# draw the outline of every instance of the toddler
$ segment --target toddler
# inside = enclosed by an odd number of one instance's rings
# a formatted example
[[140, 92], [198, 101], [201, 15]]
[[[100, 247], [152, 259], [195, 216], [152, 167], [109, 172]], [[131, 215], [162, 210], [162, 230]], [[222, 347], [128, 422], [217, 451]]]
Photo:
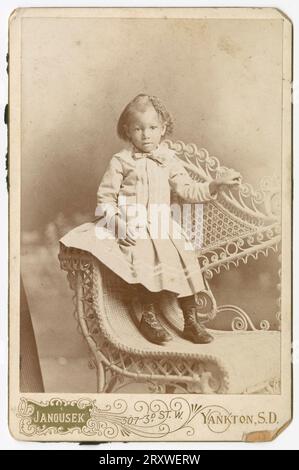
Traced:
[[240, 184], [240, 174], [232, 170], [225, 175], [209, 182], [200, 183], [192, 180], [173, 150], [163, 144], [163, 139], [173, 131], [173, 120], [164, 105], [157, 97], [139, 93], [125, 108], [119, 119], [117, 129], [118, 134], [128, 145], [112, 157], [98, 189], [96, 214], [98, 219], [96, 224], [90, 224], [83, 238], [79, 227], [65, 236], [61, 241], [67, 245], [89, 251], [108, 267], [128, 283], [137, 285], [142, 307], [139, 320], [139, 329], [146, 339], [157, 344], [162, 344], [170, 340], [171, 336], [159, 320], [156, 308], [160, 291], [169, 291], [176, 295], [184, 316], [183, 338], [195, 343], [209, 343], [214, 337], [197, 321], [195, 295], [206, 288], [199, 264], [192, 245], [183, 229], [172, 217], [171, 206], [171, 192], [175, 193], [187, 203], [203, 203], [217, 197], [218, 190], [225, 185], [232, 186]]

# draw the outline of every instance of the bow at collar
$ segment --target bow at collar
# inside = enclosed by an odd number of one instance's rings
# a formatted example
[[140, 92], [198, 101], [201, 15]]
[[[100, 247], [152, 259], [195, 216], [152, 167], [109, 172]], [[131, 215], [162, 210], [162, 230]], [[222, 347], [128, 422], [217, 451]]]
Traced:
[[151, 152], [147, 153], [138, 152], [134, 147], [133, 150], [133, 156], [136, 160], [144, 158], [148, 158], [154, 161], [159, 165], [164, 166], [165, 164], [165, 160], [162, 155], [160, 148], [158, 146], [158, 148]]

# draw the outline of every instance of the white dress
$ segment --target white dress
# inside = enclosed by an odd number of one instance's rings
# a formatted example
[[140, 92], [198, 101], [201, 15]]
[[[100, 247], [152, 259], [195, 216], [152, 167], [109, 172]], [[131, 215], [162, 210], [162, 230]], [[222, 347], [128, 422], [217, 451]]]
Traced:
[[[162, 144], [150, 155], [135, 152], [131, 149], [124, 149], [113, 156], [103, 177], [97, 193], [97, 213], [100, 221], [83, 224], [66, 234], [60, 241], [66, 246], [88, 251], [128, 283], [140, 283], [149, 290], [155, 292], [166, 290], [176, 293], [180, 297], [188, 296], [205, 289], [205, 284], [194, 249], [184, 230], [174, 219], [170, 210], [171, 190], [188, 203], [203, 203], [217, 197], [209, 193], [209, 182], [199, 183], [192, 180], [173, 151]], [[126, 217], [126, 223], [139, 233], [135, 246], [126, 247], [120, 244], [109, 224], [116, 213]]]

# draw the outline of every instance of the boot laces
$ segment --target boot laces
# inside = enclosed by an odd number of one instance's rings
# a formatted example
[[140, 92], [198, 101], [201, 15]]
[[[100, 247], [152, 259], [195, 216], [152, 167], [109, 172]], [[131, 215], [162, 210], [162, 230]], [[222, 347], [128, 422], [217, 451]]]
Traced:
[[151, 326], [156, 327], [161, 327], [160, 323], [157, 318], [155, 313], [152, 311], [153, 307], [153, 305], [149, 305], [144, 313], [144, 317], [146, 322]]

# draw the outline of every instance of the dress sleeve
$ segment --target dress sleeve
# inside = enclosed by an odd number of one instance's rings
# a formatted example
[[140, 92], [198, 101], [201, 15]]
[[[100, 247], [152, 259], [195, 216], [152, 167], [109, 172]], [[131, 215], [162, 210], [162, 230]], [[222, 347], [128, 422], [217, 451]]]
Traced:
[[119, 159], [114, 156], [110, 161], [107, 169], [103, 176], [102, 180], [99, 186], [97, 193], [97, 205], [95, 213], [96, 217], [105, 217], [108, 224], [113, 216], [119, 212], [118, 207], [118, 195], [121, 185], [123, 178], [123, 172], [122, 165]]
[[181, 162], [177, 160], [171, 165], [169, 175], [169, 182], [171, 189], [183, 199], [187, 202], [194, 203], [200, 203], [208, 201], [217, 198], [217, 194], [213, 195], [210, 193], [209, 186], [210, 182], [197, 182], [192, 179], [187, 172]]

